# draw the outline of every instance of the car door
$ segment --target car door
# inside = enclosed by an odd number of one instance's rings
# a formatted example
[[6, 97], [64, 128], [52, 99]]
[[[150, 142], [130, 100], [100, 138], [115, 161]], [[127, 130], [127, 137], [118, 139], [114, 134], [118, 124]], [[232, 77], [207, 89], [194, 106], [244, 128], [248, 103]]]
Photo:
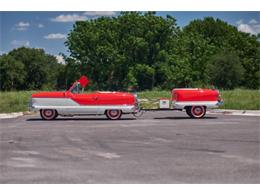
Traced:
[[93, 93], [87, 93], [77, 94], [69, 93], [68, 95], [70, 99], [77, 103], [79, 105], [74, 107], [73, 106], [72, 112], [75, 114], [100, 114], [100, 110], [97, 104], [98, 100], [98, 98], [97, 94]]

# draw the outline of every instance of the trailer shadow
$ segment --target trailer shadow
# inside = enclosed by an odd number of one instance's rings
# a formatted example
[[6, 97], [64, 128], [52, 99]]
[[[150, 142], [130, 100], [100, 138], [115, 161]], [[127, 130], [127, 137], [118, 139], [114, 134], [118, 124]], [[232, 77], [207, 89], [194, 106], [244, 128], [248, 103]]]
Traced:
[[193, 120], [202, 120], [213, 119], [217, 119], [217, 117], [204, 117], [200, 119], [196, 119], [188, 117], [156, 117], [152, 119], [161, 120], [165, 119], [170, 120], [182, 120], [186, 119]]

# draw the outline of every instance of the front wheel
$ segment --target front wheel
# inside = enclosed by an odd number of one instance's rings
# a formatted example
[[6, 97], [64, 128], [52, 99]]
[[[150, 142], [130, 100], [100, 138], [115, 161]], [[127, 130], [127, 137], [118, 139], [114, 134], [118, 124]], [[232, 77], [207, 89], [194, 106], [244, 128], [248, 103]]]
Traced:
[[116, 120], [121, 118], [122, 112], [121, 110], [107, 110], [105, 114], [106, 114], [107, 118], [111, 120]]
[[195, 119], [203, 118], [206, 113], [206, 107], [204, 106], [193, 106], [189, 107], [187, 110], [186, 108], [186, 113], [192, 118], [197, 118]]
[[58, 115], [57, 111], [53, 109], [42, 109], [41, 111], [40, 109], [40, 114], [42, 119], [45, 120], [51, 120], [55, 119]]

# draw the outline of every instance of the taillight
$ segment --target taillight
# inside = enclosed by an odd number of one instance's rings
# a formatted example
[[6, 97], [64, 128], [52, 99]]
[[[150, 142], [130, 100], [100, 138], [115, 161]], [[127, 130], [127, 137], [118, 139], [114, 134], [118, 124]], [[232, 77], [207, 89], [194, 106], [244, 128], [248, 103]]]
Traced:
[[177, 93], [173, 92], [172, 99], [174, 101], [178, 100], [177, 99]]

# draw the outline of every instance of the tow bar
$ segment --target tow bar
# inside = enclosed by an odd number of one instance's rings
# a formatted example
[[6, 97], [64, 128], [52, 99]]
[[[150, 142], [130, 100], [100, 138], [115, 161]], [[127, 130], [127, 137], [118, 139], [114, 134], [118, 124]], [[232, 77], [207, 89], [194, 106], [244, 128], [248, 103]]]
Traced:
[[142, 116], [145, 112], [149, 112], [164, 111], [182, 111], [182, 109], [170, 108], [165, 109], [167, 108], [162, 108], [146, 109], [140, 108], [138, 111], [138, 112], [133, 113], [133, 116], [138, 119], [138, 118], [142, 117]]

